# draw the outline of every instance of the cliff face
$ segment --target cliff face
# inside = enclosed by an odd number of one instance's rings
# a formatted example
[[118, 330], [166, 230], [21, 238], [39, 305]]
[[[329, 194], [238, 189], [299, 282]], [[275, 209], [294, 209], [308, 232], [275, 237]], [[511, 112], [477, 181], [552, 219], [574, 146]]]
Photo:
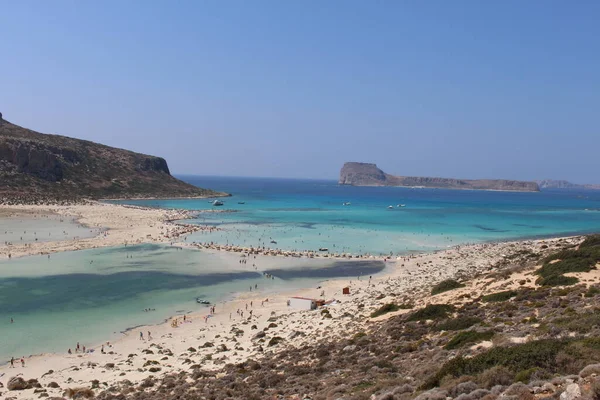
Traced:
[[352, 162], [346, 162], [342, 168], [340, 174], [339, 184], [361, 186], [382, 186], [386, 184], [386, 174], [375, 165], [377, 164]]
[[422, 177], [396, 176], [387, 174], [381, 170], [374, 164], [366, 163], [348, 162], [341, 168], [339, 183], [344, 185], [365, 186], [395, 186], [418, 187], [434, 188], [457, 189], [492, 190], [513, 191], [540, 191], [537, 183], [531, 182], [508, 180], [467, 180], [450, 178]]
[[163, 158], [146, 155], [91, 142], [57, 135], [42, 134], [13, 124], [3, 119], [0, 113], [0, 197], [7, 199], [20, 199], [24, 201], [28, 199], [50, 200], [92, 198], [172, 197], [193, 197], [223, 195], [215, 192], [190, 185], [171, 176], [167, 163]]

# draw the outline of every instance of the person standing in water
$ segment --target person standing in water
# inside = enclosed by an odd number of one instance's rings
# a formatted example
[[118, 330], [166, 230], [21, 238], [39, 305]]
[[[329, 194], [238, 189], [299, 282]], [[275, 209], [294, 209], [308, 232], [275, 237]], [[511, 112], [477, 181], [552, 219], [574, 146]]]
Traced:
[[10, 367], [12, 368], [16, 368], [14, 366], [14, 357], [11, 357], [10, 363]]

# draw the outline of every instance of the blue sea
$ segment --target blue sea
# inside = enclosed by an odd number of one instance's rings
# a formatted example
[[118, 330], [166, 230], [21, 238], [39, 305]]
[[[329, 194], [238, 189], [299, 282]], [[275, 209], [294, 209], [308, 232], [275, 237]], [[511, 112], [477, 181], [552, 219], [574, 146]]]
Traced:
[[331, 180], [303, 180], [180, 176], [194, 185], [231, 193], [232, 197], [223, 199], [223, 207], [214, 207], [211, 200], [200, 199], [128, 201], [124, 203], [157, 207], [198, 210], [215, 209], [228, 212], [200, 214], [198, 218], [188, 222], [218, 226], [223, 229], [210, 234], [200, 233], [188, 236], [187, 241], [208, 242], [246, 246], [275, 247], [290, 250], [316, 250], [325, 247], [334, 252], [383, 255], [438, 250], [458, 244], [580, 234], [600, 231], [600, 191], [546, 191], [529, 193], [488, 191], [342, 186]]
[[[207, 199], [157, 200], [123, 201], [119, 203], [168, 208], [220, 211], [202, 213], [185, 223], [206, 224], [222, 229], [214, 232], [190, 234], [184, 239], [189, 242], [210, 242], [248, 246], [273, 247], [292, 250], [317, 250], [326, 246], [330, 253], [378, 254], [394, 255], [443, 249], [456, 244], [580, 234], [600, 231], [600, 191], [547, 191], [536, 193], [521, 193], [375, 187], [340, 186], [329, 180], [305, 180], [182, 176], [184, 180], [196, 185], [230, 193], [220, 208]], [[386, 267], [379, 261], [342, 262], [326, 259], [287, 258], [259, 256], [256, 270], [239, 262], [239, 254], [180, 249], [166, 244], [94, 249], [0, 261], [0, 360], [46, 352], [64, 352], [78, 342], [90, 346], [103, 341], [116, 339], [128, 328], [161, 322], [172, 315], [203, 310], [194, 298], [199, 297], [214, 302], [224, 301], [256, 284], [265, 292], [313, 286], [326, 279], [383, 273]], [[277, 279], [264, 279], [262, 272], [272, 273]]]

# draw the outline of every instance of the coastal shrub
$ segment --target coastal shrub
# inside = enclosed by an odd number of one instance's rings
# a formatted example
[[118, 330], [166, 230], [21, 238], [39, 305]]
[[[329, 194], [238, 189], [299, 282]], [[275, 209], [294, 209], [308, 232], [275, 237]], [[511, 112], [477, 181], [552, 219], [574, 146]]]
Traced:
[[591, 235], [587, 236], [585, 240], [581, 243], [579, 247], [584, 249], [590, 247], [600, 247], [600, 234], [593, 234], [595, 235]]
[[438, 320], [447, 317], [449, 313], [453, 312], [455, 308], [451, 305], [447, 304], [431, 304], [423, 308], [416, 311], [410, 315], [407, 319], [407, 321], [417, 321], [434, 320]]
[[400, 309], [399, 306], [393, 303], [389, 303], [382, 306], [371, 314], [370, 316], [373, 318], [392, 312], [398, 311]]
[[448, 342], [444, 348], [447, 350], [451, 350], [462, 347], [468, 344], [476, 343], [487, 340], [491, 339], [494, 335], [494, 331], [486, 331], [482, 332], [474, 331], [465, 331], [457, 334]]
[[560, 275], [571, 272], [588, 272], [596, 266], [594, 265], [600, 261], [600, 243], [598, 243], [600, 235], [595, 235], [588, 238], [576, 249], [563, 250], [549, 256], [544, 259], [544, 266], [537, 271], [540, 276]]
[[527, 384], [529, 383], [533, 374], [539, 370], [539, 368], [535, 367], [518, 372], [515, 376], [514, 381], [517, 382], [521, 382]]
[[572, 285], [578, 282], [577, 278], [573, 277], [565, 277], [563, 274], [577, 272], [590, 272], [600, 260], [600, 235], [590, 235], [581, 243], [577, 249], [566, 249], [550, 255], [545, 258], [543, 266], [535, 272], [541, 277], [535, 282], [539, 285], [546, 286], [561, 286]]
[[[592, 310], [594, 311], [583, 312], [583, 313], [560, 317], [555, 319], [553, 323], [565, 330], [582, 334], [590, 333], [596, 327], [600, 326], [600, 310]], [[592, 341], [588, 341], [587, 345], [591, 347]]]
[[474, 325], [482, 322], [481, 318], [474, 317], [470, 317], [459, 317], [452, 319], [446, 320], [435, 325], [434, 330], [439, 331], [456, 331], [460, 330], [467, 329]]
[[557, 369], [556, 357], [560, 351], [566, 348], [572, 341], [565, 339], [542, 339], [526, 343], [510, 346], [494, 347], [472, 358], [465, 358], [458, 356], [447, 362], [433, 375], [425, 381], [421, 388], [425, 390], [438, 386], [441, 379], [448, 375], [455, 377], [478, 374], [495, 366], [501, 365], [512, 371], [520, 371], [536, 367], [543, 368], [555, 372]]
[[431, 295], [435, 295], [452, 290], [459, 288], [465, 287], [465, 285], [458, 282], [458, 281], [452, 279], [448, 279], [439, 283], [432, 288]]
[[600, 294], [600, 288], [599, 288], [596, 286], [590, 286], [586, 293], [585, 292], [585, 297], [593, 297], [599, 294]]
[[482, 297], [482, 301], [487, 302], [499, 302], [506, 301], [518, 295], [517, 291], [510, 290], [508, 291], [499, 292], [487, 295]]
[[573, 285], [578, 283], [580, 281], [575, 277], [567, 277], [563, 275], [552, 275], [545, 277], [541, 277], [536, 280], [536, 284], [543, 286], [568, 286]]
[[[502, 346], [494, 347], [472, 358], [457, 357], [447, 362], [432, 376], [425, 381], [421, 388], [428, 389], [438, 386], [441, 379], [448, 375], [456, 378], [465, 375], [476, 375], [496, 366], [503, 366], [513, 374], [532, 369], [531, 374], [535, 374], [539, 370], [543, 370], [547, 373], [569, 373], [575, 369], [580, 370], [584, 366], [594, 362], [600, 357], [600, 337], [580, 339], [542, 339], [526, 343], [509, 346]], [[576, 365], [571, 364], [576, 361]], [[579, 367], [579, 363], [584, 365]]]
[[593, 400], [600, 400], [600, 379], [597, 379], [593, 381], [590, 388], [590, 392], [592, 399]]
[[479, 380], [482, 385], [486, 388], [490, 389], [495, 386], [499, 385], [506, 386], [510, 385], [513, 381], [514, 374], [509, 370], [506, 367], [498, 365], [486, 370], [480, 375]]

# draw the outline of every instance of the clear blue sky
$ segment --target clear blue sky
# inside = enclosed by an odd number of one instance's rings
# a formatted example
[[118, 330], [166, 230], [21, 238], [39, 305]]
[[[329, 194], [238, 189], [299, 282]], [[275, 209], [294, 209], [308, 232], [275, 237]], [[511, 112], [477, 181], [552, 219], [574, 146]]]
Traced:
[[10, 1], [0, 1], [0, 110], [8, 121], [46, 133], [58, 133], [166, 157], [172, 172], [216, 175], [336, 178], [343, 161], [375, 162], [388, 173], [465, 178], [566, 179], [582, 183], [600, 183], [600, 1], [506, 1], [347, 1], [304, 0], [300, 1]]

